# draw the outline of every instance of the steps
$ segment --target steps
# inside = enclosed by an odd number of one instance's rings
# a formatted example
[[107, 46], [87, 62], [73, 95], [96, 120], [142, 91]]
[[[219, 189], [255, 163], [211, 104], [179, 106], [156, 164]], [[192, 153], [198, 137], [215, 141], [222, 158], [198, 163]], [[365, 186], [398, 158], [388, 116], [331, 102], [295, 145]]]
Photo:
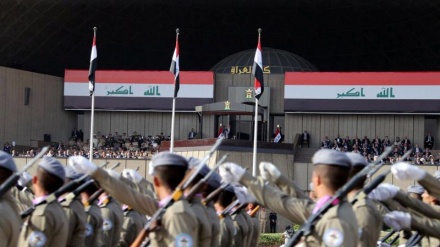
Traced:
[[298, 148], [294, 159], [294, 162], [305, 163], [310, 163], [313, 155], [317, 150], [320, 150], [317, 148]]

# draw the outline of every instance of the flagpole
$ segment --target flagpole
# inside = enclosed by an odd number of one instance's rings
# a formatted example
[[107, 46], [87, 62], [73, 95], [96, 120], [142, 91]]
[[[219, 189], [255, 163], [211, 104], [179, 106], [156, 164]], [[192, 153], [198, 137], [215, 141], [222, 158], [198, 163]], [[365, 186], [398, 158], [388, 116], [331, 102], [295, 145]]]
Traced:
[[[176, 95], [173, 95], [172, 110], [171, 128], [170, 152], [173, 152], [174, 148], [174, 134], [175, 116], [175, 107]], [[178, 39], [179, 34], [179, 30], [177, 27], [176, 32], [176, 42]], [[175, 88], [176, 86], [176, 81], [175, 82]], [[175, 79], [176, 80], [176, 76]], [[180, 68], [179, 69], [180, 71]]]
[[258, 100], [256, 97], [255, 103], [255, 107], [254, 126], [254, 134], [253, 153], [253, 167], [252, 174], [255, 178], [256, 174], [257, 166], [257, 142], [258, 124]]
[[[92, 162], [93, 158], [93, 140], [94, 122], [94, 116], [95, 98], [95, 86], [93, 86], [92, 98], [91, 109], [91, 124], [90, 131], [89, 148], [90, 148], [89, 153], [89, 161]], [[96, 36], [97, 27], [95, 27], [93, 28], [94, 32], [94, 40]], [[95, 84], [95, 81], [94, 82]]]
[[[259, 98], [255, 97], [255, 107], [254, 126], [254, 134], [253, 153], [253, 159], [252, 174], [254, 177], [258, 174], [256, 174], [257, 170], [257, 145], [258, 127], [258, 99]], [[258, 42], [260, 42], [261, 33], [262, 29], [260, 27], [258, 30]]]
[[94, 120], [94, 111], [95, 97], [95, 93], [93, 92], [92, 96], [91, 113], [91, 120], [90, 137], [90, 146], [89, 161], [92, 162], [93, 158], [93, 138]]

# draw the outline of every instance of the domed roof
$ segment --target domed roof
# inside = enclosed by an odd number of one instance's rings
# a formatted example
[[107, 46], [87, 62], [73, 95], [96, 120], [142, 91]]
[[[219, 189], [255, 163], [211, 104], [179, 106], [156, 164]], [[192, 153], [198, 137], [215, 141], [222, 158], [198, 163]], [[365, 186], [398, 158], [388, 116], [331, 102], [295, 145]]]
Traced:
[[[269, 66], [271, 74], [284, 74], [284, 72], [290, 72], [294, 71], [299, 72], [309, 72], [318, 71], [316, 67], [302, 57], [286, 51], [267, 47], [263, 47], [262, 60], [263, 58], [263, 67]], [[216, 73], [231, 73], [231, 68], [236, 66], [240, 67], [251, 66], [253, 65], [255, 53], [255, 49], [250, 49], [229, 56], [224, 59], [210, 69]]]

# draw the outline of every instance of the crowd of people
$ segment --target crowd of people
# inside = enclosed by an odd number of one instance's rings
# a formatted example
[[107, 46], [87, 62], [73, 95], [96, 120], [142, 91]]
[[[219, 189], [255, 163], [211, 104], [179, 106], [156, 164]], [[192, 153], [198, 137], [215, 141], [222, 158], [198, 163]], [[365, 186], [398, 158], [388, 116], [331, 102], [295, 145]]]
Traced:
[[326, 135], [320, 146], [321, 149], [332, 149], [337, 151], [358, 153], [365, 157], [369, 161], [373, 161], [378, 158], [387, 147], [392, 147], [392, 150], [388, 156], [384, 161], [392, 163], [399, 161], [404, 154], [410, 150], [412, 150], [411, 154], [407, 157], [406, 161], [411, 161], [416, 164], [421, 165], [425, 164], [436, 165], [440, 163], [440, 153], [438, 156], [434, 156], [431, 151], [434, 146], [434, 139], [429, 132], [425, 139], [424, 144], [424, 148], [422, 148], [417, 144], [413, 144], [406, 136], [401, 140], [399, 136], [392, 140], [387, 136], [382, 139], [378, 136], [371, 140], [366, 135], [361, 139], [356, 136], [351, 140], [348, 135], [344, 138], [339, 134], [332, 140], [327, 137]]

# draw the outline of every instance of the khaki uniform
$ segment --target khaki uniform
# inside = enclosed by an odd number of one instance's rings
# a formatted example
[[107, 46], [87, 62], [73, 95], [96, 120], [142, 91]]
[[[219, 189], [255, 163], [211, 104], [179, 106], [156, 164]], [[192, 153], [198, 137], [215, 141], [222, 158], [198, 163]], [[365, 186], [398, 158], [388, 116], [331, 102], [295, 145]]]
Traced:
[[127, 208], [124, 212], [124, 219], [122, 227], [122, 229], [118, 246], [121, 247], [127, 247], [131, 245], [134, 241], [141, 230], [142, 230], [143, 226], [142, 222], [140, 218], [142, 217], [138, 212], [130, 208]]
[[246, 246], [247, 242], [247, 238], [249, 233], [249, 227], [243, 215], [239, 213], [235, 214], [230, 217], [232, 218], [235, 230], [234, 241], [234, 245], [232, 246], [237, 247]]
[[266, 226], [267, 222], [267, 213], [265, 207], [264, 209], [260, 209], [260, 211], [258, 213], [259, 222], [260, 226], [260, 233], [265, 233]]
[[57, 201], [55, 201], [37, 206], [31, 215], [26, 219], [21, 231], [18, 246], [36, 246], [55, 247], [66, 246], [67, 244], [68, 233], [69, 229], [67, 216], [61, 206]]
[[279, 187], [280, 190], [285, 193], [291, 197], [294, 197], [300, 199], [309, 199], [309, 197], [297, 186], [295, 182], [287, 178], [285, 175], [281, 174], [279, 178], [278, 178], [276, 182], [276, 186]]
[[244, 209], [242, 209], [239, 213], [243, 215], [243, 217], [245, 220], [248, 227], [248, 234], [246, 238], [246, 245], [244, 246], [250, 246], [251, 241], [254, 236], [253, 230], [254, 230], [251, 218], [250, 217]]
[[[360, 241], [358, 247], [366, 247], [375, 246], [380, 237], [380, 233], [383, 225], [382, 215], [380, 213], [377, 209], [375, 204], [363, 194], [365, 196], [359, 196], [358, 199], [354, 205], [352, 205], [357, 221], [359, 228]], [[349, 198], [350, 200], [353, 198]]]
[[149, 181], [144, 178], [142, 178], [138, 185], [138, 190], [143, 193], [153, 198], [156, 198], [156, 195], [155, 195], [153, 186]]
[[230, 215], [226, 213], [226, 215], [221, 217], [220, 220], [220, 230], [219, 247], [229, 247], [233, 246], [234, 241], [234, 237], [236, 233], [236, 230], [233, 222]]
[[212, 228], [212, 240], [209, 246], [216, 247], [218, 247], [219, 243], [220, 233], [220, 224], [218, 216], [214, 207], [214, 202], [210, 201], [205, 207], [206, 207], [209, 218], [210, 223]]
[[99, 241], [101, 238], [103, 224], [103, 220], [100, 208], [95, 204], [90, 205], [85, 207], [85, 211], [87, 216], [86, 221], [85, 242], [85, 246], [88, 247], [94, 247], [98, 246]]
[[10, 192], [6, 192], [0, 199], [0, 247], [16, 247], [17, 245], [20, 232], [20, 228], [22, 221], [18, 212], [18, 209], [12, 197]]
[[[350, 203], [343, 201], [328, 210], [317, 223], [314, 228], [311, 235], [307, 236], [305, 240], [307, 246], [321, 246], [328, 245], [352, 247], [359, 245], [359, 238], [358, 225]], [[308, 199], [301, 199], [290, 197], [284, 193], [270, 186], [266, 185], [264, 180], [255, 178], [247, 172], [241, 178], [240, 183], [246, 186], [255, 197], [258, 202], [266, 207], [271, 209], [298, 224], [303, 224], [312, 213], [315, 203]]]
[[440, 227], [440, 220], [437, 219], [433, 219], [425, 217], [421, 217], [417, 215], [411, 214], [411, 229], [415, 230], [416, 231], [422, 235], [427, 237], [422, 238], [422, 246], [430, 246], [428, 247], [434, 246], [432, 247], [440, 246], [440, 233], [438, 230]]
[[399, 191], [393, 199], [399, 203], [403, 206], [415, 211], [428, 217], [429, 218], [440, 219], [440, 206], [434, 205], [430, 205], [420, 200], [407, 196], [404, 192], [400, 191]]
[[34, 198], [33, 194], [27, 191], [22, 191], [17, 188], [18, 187], [13, 187], [11, 190], [12, 196], [18, 208], [19, 212], [23, 212], [29, 208], [33, 206], [32, 201]]
[[198, 242], [200, 246], [210, 246], [210, 244], [212, 240], [212, 231], [211, 224], [209, 220], [209, 215], [206, 208], [202, 203], [200, 198], [196, 196], [192, 198], [190, 202], [191, 208], [195, 214], [196, 215], [199, 226], [198, 238], [199, 238]]
[[[151, 241], [151, 246], [155, 247], [158, 246], [174, 246], [185, 242], [190, 243], [188, 246], [194, 246], [198, 246], [198, 224], [197, 219], [188, 202], [184, 200], [181, 200], [174, 203], [168, 208], [162, 217], [161, 222], [161, 227], [156, 231], [150, 233], [149, 237]], [[158, 202], [154, 199], [130, 188], [120, 181], [111, 177], [103, 170], [99, 168], [92, 176], [100, 185], [107, 192], [120, 202], [128, 205], [140, 213], [146, 215], [153, 215], [158, 208]]]
[[119, 204], [115, 202], [113, 198], [109, 197], [103, 203], [99, 205], [103, 219], [103, 224], [101, 238], [100, 245], [106, 247], [115, 247], [118, 245], [119, 239], [121, 233], [123, 220], [123, 212]]
[[257, 216], [253, 216], [252, 218], [251, 216], [253, 231], [253, 236], [250, 242], [250, 247], [257, 247], [260, 235], [259, 222]]
[[69, 228], [66, 247], [81, 247], [85, 246], [85, 241], [86, 219], [87, 217], [83, 206], [81, 202], [77, 199], [68, 199], [61, 203], [61, 205], [66, 215], [69, 223], [68, 224]]
[[436, 198], [440, 198], [440, 181], [430, 174], [426, 173], [425, 175], [422, 179], [417, 182], [426, 189], [430, 195]]

